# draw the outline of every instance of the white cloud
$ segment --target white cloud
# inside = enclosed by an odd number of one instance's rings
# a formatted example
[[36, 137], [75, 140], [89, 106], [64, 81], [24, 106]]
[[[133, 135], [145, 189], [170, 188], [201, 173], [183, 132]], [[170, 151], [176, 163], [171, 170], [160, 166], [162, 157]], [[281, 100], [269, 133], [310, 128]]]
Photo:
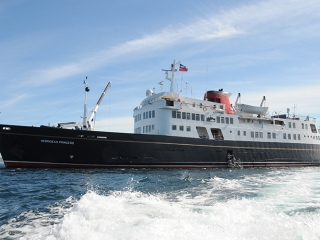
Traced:
[[[217, 13], [210, 17], [198, 20], [192, 23], [167, 27], [157, 32], [142, 37], [138, 39], [132, 40], [97, 52], [90, 57], [80, 59], [81, 60], [52, 67], [47, 69], [37, 70], [32, 73], [32, 79], [30, 78], [27, 83], [33, 85], [41, 85], [78, 74], [85, 73], [103, 66], [111, 62], [114, 63], [124, 58], [143, 57], [144, 54], [149, 54], [164, 48], [169, 49], [178, 44], [188, 44], [200, 41], [211, 41], [217, 38], [230, 38], [235, 36], [252, 34], [255, 30], [259, 32], [270, 30], [275, 31], [276, 28], [293, 25], [297, 30], [303, 25], [308, 22], [309, 18], [319, 20], [320, 5], [318, 1], [313, 0], [307, 1], [298, 0], [276, 1], [272, 0], [260, 2], [250, 5], [244, 5], [229, 11]], [[309, 28], [313, 35], [314, 28], [310, 26], [307, 28], [303, 28], [304, 35]], [[296, 36], [299, 34], [293, 31], [292, 33]]]
[[3, 101], [0, 102], [0, 105], [2, 109], [11, 107], [12, 106], [18, 102], [19, 102], [25, 99], [27, 95], [28, 94], [22, 94], [24, 95], [20, 95], [16, 96], [10, 98], [12, 99], [10, 99]]

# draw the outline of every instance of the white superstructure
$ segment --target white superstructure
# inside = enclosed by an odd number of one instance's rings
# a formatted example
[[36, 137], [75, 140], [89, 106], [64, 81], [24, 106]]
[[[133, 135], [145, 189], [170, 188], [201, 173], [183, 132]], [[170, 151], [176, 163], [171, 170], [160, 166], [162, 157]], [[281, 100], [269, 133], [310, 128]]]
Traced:
[[[280, 142], [297, 143], [320, 143], [320, 135], [316, 125], [316, 118], [296, 116], [290, 116], [289, 111], [287, 114], [272, 116], [268, 114], [268, 107], [262, 106], [265, 101], [264, 96], [260, 106], [254, 106], [243, 104], [238, 104], [239, 93], [236, 103], [232, 106], [229, 100], [231, 93], [226, 92], [221, 89], [217, 91], [207, 91], [204, 96], [204, 100], [185, 97], [173, 92], [172, 86], [171, 91], [167, 92], [156, 93], [151, 90], [147, 90], [147, 96], [133, 112], [134, 122], [134, 133], [141, 134], [165, 135], [182, 137], [207, 139], [215, 141], [229, 140], [236, 141]], [[172, 64], [171, 70], [164, 71], [171, 71], [172, 75], [169, 79], [173, 86], [174, 76], [174, 64]]]

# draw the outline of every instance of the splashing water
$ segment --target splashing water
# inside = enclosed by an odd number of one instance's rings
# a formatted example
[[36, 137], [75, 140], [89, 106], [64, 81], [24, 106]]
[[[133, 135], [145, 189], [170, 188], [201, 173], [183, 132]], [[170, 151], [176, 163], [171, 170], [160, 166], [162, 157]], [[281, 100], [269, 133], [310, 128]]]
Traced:
[[[305, 168], [303, 169], [269, 169], [227, 170], [142, 170], [87, 171], [62, 172], [64, 176], [68, 173], [68, 178], [75, 181], [70, 191], [73, 195], [47, 206], [36, 208], [29, 205], [30, 209], [3, 220], [3, 224], [0, 229], [0, 237], [6, 239], [189, 239], [320, 239], [320, 188], [318, 184], [320, 177], [320, 168]], [[20, 170], [27, 175], [42, 176], [42, 170], [32, 171]], [[60, 176], [60, 187], [65, 188], [68, 182]], [[60, 172], [56, 170], [52, 170], [49, 175], [53, 177]], [[76, 188], [79, 181], [84, 187]]]

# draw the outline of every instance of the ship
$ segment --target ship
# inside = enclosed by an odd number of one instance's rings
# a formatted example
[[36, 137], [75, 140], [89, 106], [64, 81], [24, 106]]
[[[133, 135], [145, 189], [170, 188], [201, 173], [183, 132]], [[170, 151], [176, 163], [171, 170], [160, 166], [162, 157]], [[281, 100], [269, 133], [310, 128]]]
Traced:
[[109, 82], [91, 113], [87, 118], [87, 94], [90, 90], [85, 80], [85, 101], [83, 121], [79, 123], [75, 122], [60, 123], [55, 126], [22, 126], [6, 124], [0, 124], [0, 152], [6, 167], [23, 168], [240, 168], [295, 167], [320, 166], [320, 133], [316, 126], [316, 119], [308, 116], [299, 116], [291, 114], [288, 108], [286, 114], [270, 114], [269, 109], [266, 105], [266, 99], [263, 95], [260, 105], [256, 106], [240, 103], [241, 97], [239, 92], [234, 104], [229, 103], [231, 94], [222, 89], [205, 91], [203, 99], [188, 97], [174, 91], [174, 75], [179, 64], [184, 67], [183, 71], [187, 70], [182, 64], [173, 62], [169, 69], [165, 70], [165, 78], [170, 81], [170, 91], [162, 91], [158, 93], [154, 90], [149, 89], [141, 103], [133, 109], [133, 116], [134, 126], [133, 133], [94, 131], [94, 118], [99, 106], [111, 83]]

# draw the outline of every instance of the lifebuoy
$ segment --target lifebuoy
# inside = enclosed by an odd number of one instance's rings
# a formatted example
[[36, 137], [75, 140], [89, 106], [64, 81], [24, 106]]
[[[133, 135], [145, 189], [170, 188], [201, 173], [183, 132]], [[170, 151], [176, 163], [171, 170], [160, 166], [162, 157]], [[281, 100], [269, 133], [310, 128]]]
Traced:
[[207, 107], [205, 105], [203, 108], [203, 111], [206, 111], [207, 109]]

